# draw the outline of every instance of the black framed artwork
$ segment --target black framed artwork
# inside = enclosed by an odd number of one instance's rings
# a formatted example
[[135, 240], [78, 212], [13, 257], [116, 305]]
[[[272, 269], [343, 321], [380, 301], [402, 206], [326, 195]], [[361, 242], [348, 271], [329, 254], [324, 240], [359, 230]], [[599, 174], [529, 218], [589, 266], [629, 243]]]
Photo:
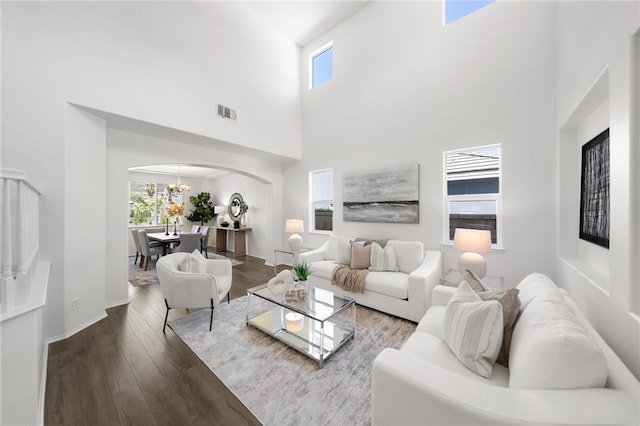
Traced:
[[601, 133], [582, 146], [580, 217], [580, 227], [579, 238], [609, 249], [610, 191], [610, 164], [609, 141], [609, 128]]

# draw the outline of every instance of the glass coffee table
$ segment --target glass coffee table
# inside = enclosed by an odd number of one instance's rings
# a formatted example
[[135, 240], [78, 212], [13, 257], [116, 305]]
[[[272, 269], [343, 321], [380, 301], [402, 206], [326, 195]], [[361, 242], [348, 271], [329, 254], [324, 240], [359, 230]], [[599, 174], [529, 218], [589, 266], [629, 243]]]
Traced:
[[275, 295], [268, 289], [267, 283], [247, 290], [246, 305], [246, 324], [254, 327], [269, 335], [318, 362], [320, 366], [355, 334], [356, 313], [354, 299], [338, 296], [330, 291], [308, 286], [306, 294], [291, 298], [284, 295]]

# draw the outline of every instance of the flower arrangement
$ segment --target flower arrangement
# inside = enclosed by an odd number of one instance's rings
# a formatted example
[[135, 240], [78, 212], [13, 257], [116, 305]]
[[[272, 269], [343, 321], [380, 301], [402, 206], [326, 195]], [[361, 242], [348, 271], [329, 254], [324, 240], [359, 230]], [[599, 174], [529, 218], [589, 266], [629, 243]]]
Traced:
[[170, 201], [166, 209], [168, 213], [169, 214], [173, 216], [182, 216], [184, 213], [184, 202], [180, 203], [180, 204], [174, 201]]

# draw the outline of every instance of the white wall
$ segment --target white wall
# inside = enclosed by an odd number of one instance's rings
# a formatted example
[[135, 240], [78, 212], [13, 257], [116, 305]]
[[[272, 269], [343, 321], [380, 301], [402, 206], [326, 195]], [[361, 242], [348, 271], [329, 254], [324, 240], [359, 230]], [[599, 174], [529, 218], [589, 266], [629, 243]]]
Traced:
[[[334, 231], [344, 235], [422, 240], [429, 249], [444, 250], [444, 270], [454, 267], [460, 253], [449, 246], [443, 246], [443, 151], [481, 145], [501, 143], [503, 152], [504, 250], [487, 255], [489, 275], [504, 275], [506, 286], [514, 286], [530, 271], [540, 271], [553, 275], [555, 230], [554, 212], [555, 196], [554, 161], [555, 157], [554, 64], [554, 6], [549, 3], [527, 2], [497, 2], [447, 27], [442, 26], [441, 2], [374, 2], [303, 49], [301, 74], [307, 76], [307, 54], [329, 41], [334, 41], [334, 80], [309, 91], [303, 81], [303, 160], [286, 169], [285, 190], [290, 201], [284, 206], [286, 217], [307, 217], [308, 173], [311, 169], [334, 168]], [[345, 171], [411, 163], [420, 165], [420, 223], [416, 225], [400, 224], [368, 224], [342, 221], [342, 177]], [[325, 237], [306, 233], [305, 245], [319, 245]]]
[[[43, 259], [52, 261], [45, 336], [61, 336], [98, 318], [106, 306], [126, 301], [126, 265], [112, 265], [119, 253], [127, 254], [127, 214], [126, 210], [127, 172], [107, 165], [106, 172], [103, 162], [121, 164], [113, 153], [92, 151], [91, 160], [87, 161], [82, 143], [66, 143], [74, 130], [66, 124], [67, 102], [209, 137], [210, 147], [233, 146], [291, 158], [300, 156], [299, 48], [279, 32], [260, 21], [245, 4], [226, 2], [64, 2], [12, 3], [2, 2], [2, 166], [23, 170], [43, 192], [41, 226]], [[89, 187], [93, 194], [104, 194], [101, 202], [92, 195], [88, 198], [104, 211], [90, 225], [106, 235], [106, 249], [80, 254], [74, 248], [80, 237], [66, 216]], [[105, 278], [88, 281], [67, 276], [82, 262], [86, 265], [104, 264], [107, 257]], [[215, 118], [218, 102], [238, 110], [238, 122], [233, 123]], [[138, 159], [135, 165], [172, 161], [173, 147], [149, 162]], [[71, 314], [68, 299], [79, 296], [88, 302]], [[186, 154], [185, 158], [197, 165], [197, 157]], [[245, 159], [237, 164], [238, 169], [251, 162]], [[68, 175], [63, 166], [67, 163], [73, 167]], [[147, 153], [156, 149], [151, 145], [144, 148]], [[89, 293], [104, 301], [93, 300]]]
[[[558, 217], [560, 225], [558, 271], [559, 283], [570, 293], [604, 339], [610, 344], [636, 376], [640, 378], [640, 322], [637, 315], [640, 311], [640, 284], [637, 279], [637, 266], [640, 255], [637, 239], [640, 210], [634, 201], [640, 188], [635, 157], [638, 144], [638, 120], [632, 118], [638, 103], [638, 53], [634, 45], [634, 34], [640, 24], [640, 5], [636, 2], [559, 2], [557, 8], [557, 112], [560, 133], [558, 138], [559, 190]], [[610, 127], [610, 249], [605, 250], [578, 239], [580, 159], [581, 146], [606, 127]]]
[[[108, 237], [105, 226], [106, 212], [106, 202], [104, 191], [106, 184], [106, 124], [103, 120], [73, 106], [67, 106], [66, 121], [66, 135], [64, 148], [65, 196], [60, 200], [64, 205], [64, 226], [56, 231], [60, 234], [60, 248], [65, 253], [64, 272], [64, 299], [62, 308], [65, 313], [64, 329], [67, 333], [78, 331], [101, 318], [105, 317], [106, 251], [104, 242]], [[77, 309], [72, 309], [72, 300], [77, 300]]]
[[[279, 227], [280, 223], [274, 223], [274, 218], [281, 217], [273, 215], [273, 185], [248, 177], [236, 174], [227, 174], [215, 179], [211, 179], [211, 187], [217, 201], [216, 204], [228, 206], [230, 196], [234, 193], [240, 193], [249, 207], [246, 216], [246, 225], [252, 229], [246, 233], [247, 245], [247, 254], [265, 259], [269, 262], [273, 256], [273, 245], [278, 246], [281, 242], [272, 240], [273, 231]], [[234, 249], [232, 235], [227, 240], [227, 246], [229, 250]]]

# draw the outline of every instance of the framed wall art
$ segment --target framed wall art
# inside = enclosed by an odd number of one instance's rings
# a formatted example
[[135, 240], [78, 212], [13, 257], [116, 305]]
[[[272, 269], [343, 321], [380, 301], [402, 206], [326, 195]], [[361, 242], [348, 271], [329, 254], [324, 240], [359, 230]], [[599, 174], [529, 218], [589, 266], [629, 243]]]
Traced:
[[357, 171], [345, 172], [343, 179], [343, 220], [354, 222], [405, 223], [415, 224], [419, 223], [419, 164], [408, 165]]
[[582, 153], [580, 213], [579, 238], [609, 249], [610, 192], [610, 165], [609, 142], [609, 129], [607, 129], [582, 146]]

